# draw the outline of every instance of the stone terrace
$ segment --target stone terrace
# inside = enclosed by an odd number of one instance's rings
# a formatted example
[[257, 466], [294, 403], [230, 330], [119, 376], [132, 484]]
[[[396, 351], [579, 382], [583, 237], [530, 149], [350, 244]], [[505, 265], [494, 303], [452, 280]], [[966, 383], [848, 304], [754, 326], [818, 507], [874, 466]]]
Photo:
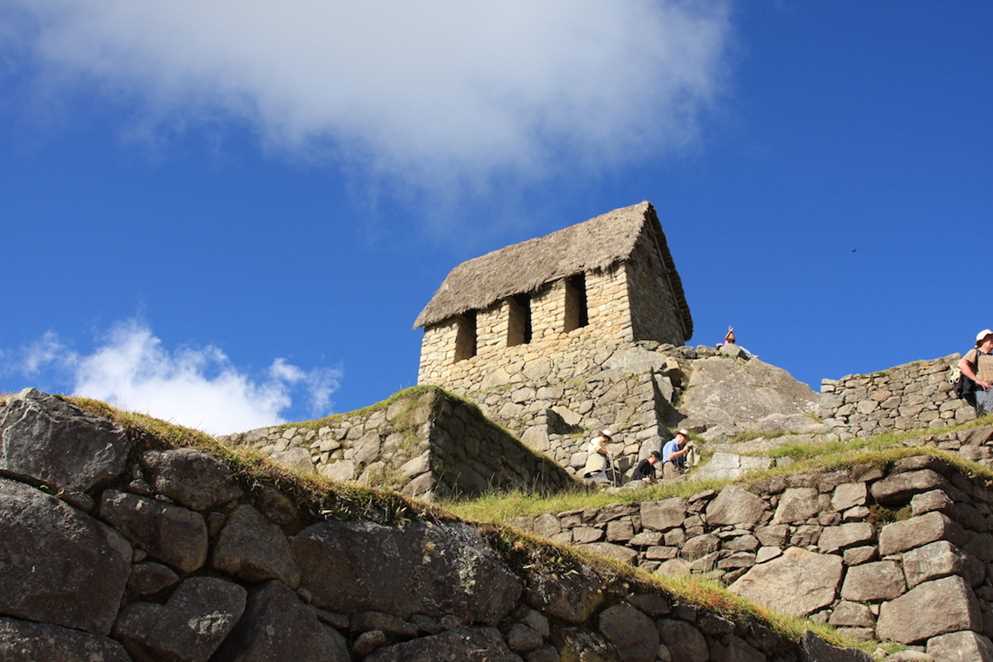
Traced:
[[[993, 660], [993, 493], [987, 480], [968, 476], [956, 467], [929, 455], [904, 458], [889, 466], [862, 465], [820, 473], [804, 473], [727, 486], [718, 492], [709, 490], [690, 496], [520, 518], [512, 522], [561, 543], [576, 545], [661, 574], [699, 574], [716, 578], [738, 593], [775, 609], [827, 622], [856, 638], [892, 640], [926, 649], [935, 659]], [[946, 435], [943, 445], [969, 447], [988, 460], [993, 444], [993, 427]]]
[[492, 490], [521, 490], [543, 494], [577, 486], [572, 478], [554, 462], [532, 451], [480, 413], [476, 407], [433, 387], [418, 387], [400, 393], [383, 403], [359, 411], [301, 424], [288, 424], [222, 437], [224, 443], [252, 447], [280, 463], [307, 473], [316, 473], [331, 479], [397, 490], [404, 494], [430, 500], [437, 497], [473, 496]]

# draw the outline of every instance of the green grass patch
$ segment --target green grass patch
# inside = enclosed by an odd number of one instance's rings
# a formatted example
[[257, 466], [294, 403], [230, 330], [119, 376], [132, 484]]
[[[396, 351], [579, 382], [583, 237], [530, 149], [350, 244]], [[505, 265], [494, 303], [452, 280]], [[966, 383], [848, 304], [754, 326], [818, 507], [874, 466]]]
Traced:
[[334, 425], [353, 417], [367, 416], [381, 410], [385, 410], [395, 403], [402, 400], [410, 400], [409, 408], [414, 406], [413, 400], [429, 392], [444, 393], [455, 398], [438, 387], [427, 385], [417, 385], [396, 392], [384, 400], [365, 407], [347, 412], [338, 413], [317, 419], [295, 422], [291, 422], [272, 427], [274, 430], [297, 429], [301, 428], [317, 430], [323, 427]]

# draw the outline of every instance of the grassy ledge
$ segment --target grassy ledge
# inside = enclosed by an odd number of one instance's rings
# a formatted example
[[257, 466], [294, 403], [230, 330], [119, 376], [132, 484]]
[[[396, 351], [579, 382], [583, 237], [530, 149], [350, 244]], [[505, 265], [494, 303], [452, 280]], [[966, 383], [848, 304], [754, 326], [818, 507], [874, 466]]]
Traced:
[[935, 456], [955, 466], [968, 475], [993, 481], [993, 470], [974, 462], [966, 460], [957, 454], [927, 446], [904, 446], [903, 442], [924, 437], [935, 437], [993, 424], [993, 415], [963, 424], [897, 434], [892, 433], [837, 442], [786, 445], [769, 452], [764, 456], [794, 460], [787, 465], [749, 472], [736, 479], [693, 480], [691, 476], [683, 480], [615, 492], [566, 492], [544, 498], [519, 492], [488, 494], [473, 500], [439, 504], [458, 516], [471, 521], [500, 523], [512, 521], [517, 517], [584, 509], [595, 509], [611, 505], [658, 500], [671, 497], [687, 497], [709, 490], [718, 490], [730, 484], [753, 485], [773, 478], [805, 473], [828, 471], [856, 464], [883, 466], [906, 457], [925, 455]]

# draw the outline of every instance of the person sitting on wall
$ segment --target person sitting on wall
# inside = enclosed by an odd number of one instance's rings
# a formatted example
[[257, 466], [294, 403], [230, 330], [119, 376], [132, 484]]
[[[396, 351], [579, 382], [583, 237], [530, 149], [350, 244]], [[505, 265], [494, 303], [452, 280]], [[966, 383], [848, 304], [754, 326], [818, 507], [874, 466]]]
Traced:
[[610, 430], [603, 430], [589, 442], [589, 452], [586, 463], [581, 473], [582, 477], [595, 482], [612, 482], [611, 474], [612, 468], [607, 447], [612, 440]]
[[656, 472], [656, 466], [661, 458], [659, 451], [652, 451], [648, 457], [640, 461], [635, 468], [632, 474], [632, 481], [638, 481], [651, 482], [655, 481], [657, 477]]
[[745, 348], [737, 344], [736, 335], [733, 326], [729, 326], [722, 342], [717, 344], [717, 349], [721, 354], [733, 357], [752, 358], [757, 356]]
[[681, 429], [677, 431], [675, 438], [666, 443], [663, 447], [662, 453], [663, 467], [663, 479], [668, 480], [677, 478], [685, 472], [687, 456], [693, 448], [693, 443], [689, 441], [689, 432], [685, 429]]
[[964, 355], [959, 364], [959, 369], [964, 376], [974, 382], [976, 386], [975, 395], [975, 405], [977, 413], [980, 416], [993, 413], [993, 329], [983, 329], [976, 337], [976, 346]]
[[732, 345], [736, 344], [736, 337], [733, 326], [729, 326], [727, 331], [724, 337], [722, 345]]

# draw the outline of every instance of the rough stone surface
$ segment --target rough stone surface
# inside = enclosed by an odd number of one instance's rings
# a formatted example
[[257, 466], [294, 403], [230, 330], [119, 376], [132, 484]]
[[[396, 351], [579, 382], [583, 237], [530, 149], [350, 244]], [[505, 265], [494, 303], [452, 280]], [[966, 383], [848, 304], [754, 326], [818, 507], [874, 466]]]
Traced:
[[716, 498], [708, 504], [706, 511], [706, 518], [709, 525], [740, 525], [753, 526], [759, 521], [765, 509], [765, 505], [761, 498], [750, 492], [736, 485], [724, 487]]
[[600, 613], [598, 622], [600, 631], [615, 648], [623, 662], [653, 662], [660, 642], [659, 635], [654, 622], [644, 614], [633, 607], [625, 604], [620, 604], [611, 607]]
[[214, 549], [212, 564], [214, 568], [251, 582], [257, 582], [269, 579], [279, 579], [291, 587], [296, 587], [300, 580], [300, 572], [293, 558], [288, 540], [279, 527], [269, 521], [252, 506], [242, 505], [234, 510], [221, 532]]
[[390, 646], [379, 650], [367, 658], [367, 662], [520, 662], [520, 658], [509, 649], [496, 628], [459, 628], [444, 633]]
[[245, 609], [246, 590], [238, 585], [218, 578], [196, 577], [184, 580], [164, 605], [139, 602], [128, 605], [122, 612], [114, 629], [114, 635], [122, 640], [129, 651], [138, 658], [149, 656], [155, 659], [175, 660], [185, 662], [206, 662], [236, 625]]
[[179, 577], [170, 567], [154, 562], [141, 562], [132, 566], [131, 572], [127, 585], [129, 590], [140, 596], [154, 594], [178, 583]]
[[185, 448], [160, 452], [154, 451], [146, 452], [142, 458], [142, 464], [149, 470], [154, 488], [182, 505], [195, 510], [206, 510], [240, 497], [242, 491], [232, 476], [232, 472], [224, 464], [214, 457], [196, 449]]
[[684, 499], [678, 498], [670, 498], [662, 501], [652, 502], [643, 502], [640, 507], [641, 522], [644, 527], [655, 530], [664, 531], [682, 524], [686, 516], [686, 504]]
[[922, 583], [897, 599], [882, 604], [877, 625], [877, 633], [880, 638], [907, 644], [923, 641], [935, 636], [955, 631], [981, 628], [982, 620], [976, 597], [966, 583], [959, 577], [949, 577]]
[[206, 523], [200, 514], [178, 506], [168, 505], [156, 500], [108, 489], [103, 495], [100, 507], [100, 515], [137, 546], [147, 552], [151, 557], [164, 562], [184, 572], [193, 572], [202, 567], [207, 557], [208, 539]]
[[125, 468], [131, 445], [121, 428], [107, 420], [89, 415], [61, 398], [29, 389], [12, 398], [0, 410], [0, 470], [9, 476], [46, 484], [54, 488], [74, 492], [85, 492], [122, 474]]
[[330, 610], [373, 610], [404, 616], [416, 613], [431, 615], [455, 614], [471, 622], [496, 623], [512, 608], [522, 591], [522, 585], [473, 528], [463, 524], [428, 525], [416, 522], [401, 529], [368, 523], [328, 521], [308, 527], [292, 540], [293, 554], [302, 572], [302, 586], [312, 593], [316, 604]]
[[818, 554], [792, 546], [780, 557], [754, 567], [730, 586], [730, 590], [762, 605], [790, 615], [803, 616], [830, 605], [834, 601], [842, 575], [842, 560], [837, 556]]
[[269, 662], [273, 660], [292, 660], [296, 662], [349, 662], [350, 657], [345, 640], [336, 630], [320, 622], [314, 611], [302, 603], [293, 591], [277, 581], [271, 581], [260, 586], [249, 595], [247, 607], [243, 616], [216, 656], [218, 662]]
[[820, 511], [819, 500], [819, 491], [815, 488], [800, 487], [787, 489], [781, 497], [773, 519], [773, 523], [789, 523], [802, 522], [816, 515]]
[[913, 495], [935, 489], [945, 485], [946, 481], [941, 475], [929, 468], [917, 471], [913, 471], [891, 475], [884, 479], [873, 483], [871, 490], [873, 498], [879, 503], [885, 505], [902, 505], [909, 501]]
[[111, 639], [53, 625], [37, 623], [4, 617], [0, 617], [0, 660], [7, 662], [131, 662], [130, 658], [119, 643]]
[[132, 556], [131, 546], [116, 532], [93, 518], [75, 510], [61, 501], [29, 486], [0, 478], [0, 587], [0, 614], [74, 628], [102, 635], [110, 632], [127, 582]]
[[706, 662], [709, 658], [709, 648], [706, 640], [696, 628], [686, 622], [672, 619], [658, 620], [658, 631], [661, 639], [671, 655], [672, 661], [687, 662]]
[[841, 649], [829, 644], [812, 632], [806, 631], [803, 636], [801, 641], [804, 652], [810, 662], [872, 662], [872, 656], [865, 652], [854, 649]]
[[849, 569], [846, 575], [841, 595], [844, 599], [859, 602], [865, 602], [881, 600], [891, 600], [898, 597], [906, 591], [906, 583], [900, 565], [891, 561], [881, 561], [856, 566]]
[[832, 552], [871, 541], [875, 535], [872, 526], [865, 522], [854, 522], [835, 526], [825, 527], [818, 540], [818, 547], [825, 552]]
[[961, 554], [953, 545], [946, 541], [938, 541], [903, 553], [902, 558], [903, 569], [908, 585], [912, 588], [922, 582], [954, 574], [960, 574], [963, 569], [963, 560]]
[[968, 631], [962, 631], [938, 636], [929, 640], [927, 644], [927, 653], [937, 661], [944, 662], [993, 662], [993, 644], [987, 637], [977, 633]]
[[959, 525], [940, 512], [931, 512], [926, 514], [890, 524], [884, 526], [879, 535], [879, 552], [881, 556], [897, 553], [943, 539], [956, 543], [963, 541], [965, 536]]

